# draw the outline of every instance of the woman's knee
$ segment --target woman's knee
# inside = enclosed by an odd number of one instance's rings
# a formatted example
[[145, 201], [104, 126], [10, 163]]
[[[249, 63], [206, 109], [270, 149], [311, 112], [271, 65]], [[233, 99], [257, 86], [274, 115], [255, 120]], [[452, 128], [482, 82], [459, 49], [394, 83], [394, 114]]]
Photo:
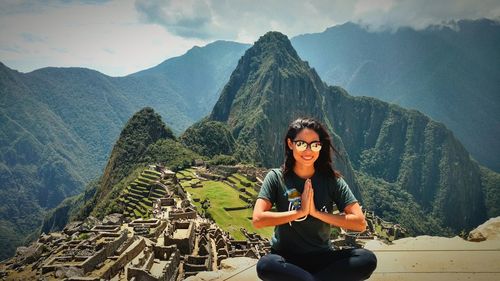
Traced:
[[377, 259], [375, 255], [372, 251], [365, 249], [356, 249], [356, 254], [361, 260], [362, 265], [363, 263], [363, 269], [367, 271], [366, 272], [370, 274], [376, 269], [377, 265]]
[[280, 256], [275, 254], [269, 254], [260, 258], [256, 266], [257, 273], [259, 277], [259, 278], [264, 279], [263, 277], [264, 277], [270, 273], [272, 273], [278, 269], [279, 269], [280, 264], [284, 262], [284, 258]]

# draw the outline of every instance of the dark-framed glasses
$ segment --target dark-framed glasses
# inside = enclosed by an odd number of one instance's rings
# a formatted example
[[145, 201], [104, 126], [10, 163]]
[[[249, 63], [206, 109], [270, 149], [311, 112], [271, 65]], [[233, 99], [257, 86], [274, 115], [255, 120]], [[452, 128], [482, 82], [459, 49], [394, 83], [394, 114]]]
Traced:
[[322, 147], [322, 143], [319, 141], [314, 141], [310, 143], [308, 143], [302, 140], [296, 140], [292, 142], [294, 143], [297, 150], [297, 151], [301, 152], [306, 150], [308, 146], [311, 150], [311, 151], [316, 152], [320, 151]]

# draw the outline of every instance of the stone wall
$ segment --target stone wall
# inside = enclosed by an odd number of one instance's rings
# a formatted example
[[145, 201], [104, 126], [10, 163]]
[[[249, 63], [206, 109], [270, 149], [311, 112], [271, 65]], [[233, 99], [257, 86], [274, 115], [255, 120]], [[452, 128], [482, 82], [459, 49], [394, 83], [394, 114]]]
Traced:
[[[93, 256], [86, 260], [81, 266], [85, 273], [91, 271], [99, 264], [105, 261], [107, 257], [113, 254], [118, 248], [122, 244], [126, 241], [127, 237], [127, 231], [123, 231], [115, 240], [108, 243], [104, 246], [104, 248], [99, 251]], [[105, 234], [103, 233], [96, 237], [98, 239], [106, 237], [116, 237], [118, 234]]]
[[[154, 245], [150, 248], [147, 248], [147, 251], [144, 256], [142, 261], [138, 264], [133, 266], [129, 266], [127, 270], [127, 277], [129, 280], [135, 278], [135, 280], [155, 280], [176, 281], [178, 274], [178, 270], [180, 262], [180, 255], [178, 250], [175, 246], [171, 246], [167, 247]], [[155, 259], [162, 261], [166, 261], [165, 267], [163, 269], [160, 276], [153, 276], [149, 271], [151, 268]]]
[[133, 260], [140, 252], [144, 250], [146, 244], [144, 239], [139, 239], [141, 240], [134, 241], [118, 258], [109, 269], [104, 272], [101, 277], [103, 279], [108, 280], [110, 279], [124, 269], [125, 265]]
[[[175, 221], [170, 229], [164, 232], [164, 240], [165, 246], [176, 245], [179, 250], [183, 255], [187, 254], [191, 254], [194, 246], [195, 232], [195, 227], [194, 222], [190, 221], [183, 222], [181, 221]], [[175, 231], [178, 229], [187, 229], [187, 234], [185, 237], [175, 238], [174, 239]]]
[[171, 220], [190, 219], [195, 219], [197, 216], [197, 212], [191, 208], [186, 208], [183, 210], [173, 210], [169, 212], [169, 217]]
[[161, 198], [159, 199], [161, 207], [162, 206], [173, 206], [175, 205], [175, 201], [174, 198], [168, 197], [170, 198]]

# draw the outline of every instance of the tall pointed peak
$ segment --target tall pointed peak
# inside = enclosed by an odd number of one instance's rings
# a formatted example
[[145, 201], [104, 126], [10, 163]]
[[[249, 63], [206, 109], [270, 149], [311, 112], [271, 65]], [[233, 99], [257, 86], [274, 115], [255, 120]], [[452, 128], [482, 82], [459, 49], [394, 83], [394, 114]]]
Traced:
[[171, 130], [166, 126], [160, 115], [155, 112], [152, 107], [145, 107], [134, 114], [127, 122], [112, 150], [109, 160], [105, 168], [102, 180], [102, 187], [101, 189], [103, 196], [125, 175], [130, 172], [132, 166], [139, 161], [148, 146], [154, 143], [160, 139], [176, 139]]
[[281, 54], [286, 53], [295, 58], [299, 58], [296, 52], [292, 46], [290, 41], [287, 36], [279, 32], [274, 31], [270, 31], [262, 36], [255, 42], [253, 47], [254, 51], [259, 51], [265, 54]]
[[253, 66], [263, 67], [267, 68], [271, 67], [280, 68], [286, 68], [294, 64], [302, 64], [302, 62], [287, 36], [279, 32], [273, 31], [267, 33], [259, 38], [254, 44], [254, 46], [247, 51], [240, 62], [250, 61]]
[[[275, 101], [277, 97], [285, 95], [292, 99], [302, 100], [314, 95], [323, 87], [323, 83], [314, 70], [310, 68], [307, 62], [301, 60], [287, 36], [278, 32], [269, 32], [259, 38], [252, 47], [248, 49], [239, 61], [237, 66], [223, 90], [210, 116], [211, 120], [233, 123], [230, 119], [238, 119], [241, 112], [246, 111], [261, 110], [263, 104], [269, 104], [270, 99]], [[299, 85], [292, 85], [295, 78], [304, 81]], [[289, 95], [297, 95], [295, 98]]]

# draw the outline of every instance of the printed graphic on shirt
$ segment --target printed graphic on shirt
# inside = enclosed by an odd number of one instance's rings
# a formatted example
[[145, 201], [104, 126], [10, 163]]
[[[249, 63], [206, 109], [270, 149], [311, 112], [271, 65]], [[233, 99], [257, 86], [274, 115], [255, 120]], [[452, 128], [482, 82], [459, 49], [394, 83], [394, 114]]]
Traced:
[[324, 206], [319, 210], [322, 212], [329, 213], [327, 208], [328, 207]]
[[[287, 199], [288, 197], [289, 205], [288, 209], [289, 211], [293, 210], [297, 210], [300, 209], [301, 205], [301, 194], [294, 188], [290, 189], [287, 189], [286, 193]], [[307, 214], [305, 217], [294, 220], [298, 222], [305, 220], [307, 218]], [[291, 222], [288, 223], [291, 225]]]
[[300, 208], [301, 206], [301, 194], [294, 188], [286, 190], [286, 194], [289, 202], [289, 210], [296, 210]]

